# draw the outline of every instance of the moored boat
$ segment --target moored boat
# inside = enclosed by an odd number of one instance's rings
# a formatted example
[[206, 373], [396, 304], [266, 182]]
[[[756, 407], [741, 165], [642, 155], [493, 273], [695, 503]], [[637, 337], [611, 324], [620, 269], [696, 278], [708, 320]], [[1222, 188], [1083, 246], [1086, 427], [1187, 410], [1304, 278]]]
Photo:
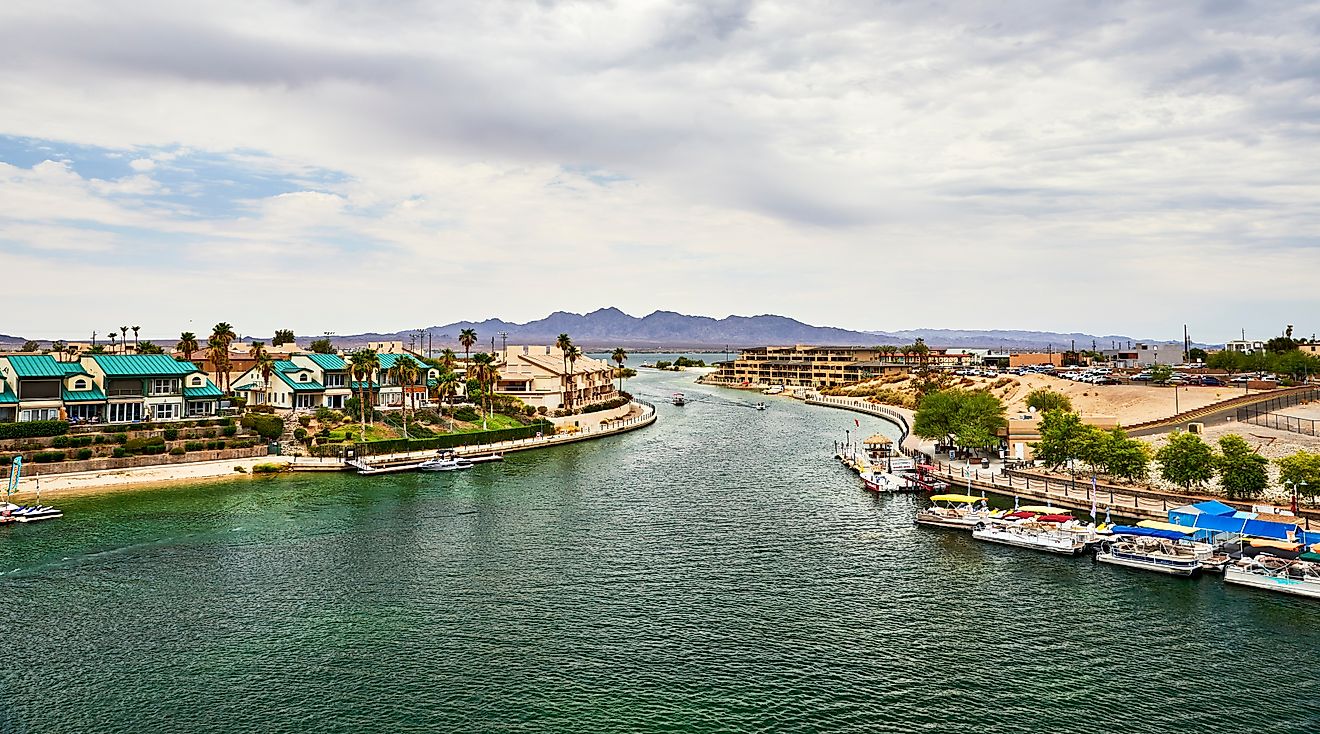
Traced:
[[1261, 553], [1254, 558], [1244, 558], [1226, 566], [1224, 570], [1225, 583], [1247, 586], [1300, 596], [1320, 599], [1320, 563], [1309, 561], [1285, 559]]
[[992, 520], [988, 522], [980, 522], [973, 526], [972, 537], [978, 540], [1066, 555], [1079, 555], [1085, 551], [1088, 542], [1084, 534], [1051, 519], [1063, 516], [1036, 516], [1017, 521], [1005, 520]]
[[1095, 559], [1100, 562], [1184, 577], [1191, 577], [1199, 574], [1204, 563], [1197, 548], [1187, 541], [1185, 536], [1177, 532], [1136, 527], [1118, 526], [1113, 529], [1113, 538], [1102, 542]]
[[985, 498], [960, 494], [943, 494], [930, 496], [932, 505], [919, 511], [916, 516], [915, 523], [921, 525], [968, 530], [979, 524], [983, 524], [1003, 516], [1003, 510], [990, 510]]
[[442, 457], [423, 462], [415, 467], [421, 471], [452, 471], [471, 468], [474, 464], [469, 460], [459, 457]]
[[682, 392], [676, 392], [671, 395], [670, 402], [676, 406], [682, 406], [686, 404], [687, 400], [685, 396]]

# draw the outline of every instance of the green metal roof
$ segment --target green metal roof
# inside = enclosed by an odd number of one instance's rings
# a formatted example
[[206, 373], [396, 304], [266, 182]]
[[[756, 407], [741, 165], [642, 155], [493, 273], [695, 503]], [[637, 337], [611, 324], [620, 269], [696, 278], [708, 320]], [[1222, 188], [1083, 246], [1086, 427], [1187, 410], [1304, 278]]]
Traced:
[[0, 404], [16, 404], [20, 402], [17, 397], [7, 386], [2, 390], [0, 390]]
[[332, 371], [348, 369], [348, 365], [343, 358], [336, 354], [311, 353], [304, 355], [323, 370], [328, 370]]
[[48, 355], [22, 355], [7, 357], [13, 368], [16, 376], [22, 378], [61, 378], [65, 376], [66, 372], [56, 360]]
[[94, 355], [93, 358], [108, 377], [157, 376], [172, 376], [185, 375], [199, 371], [192, 362], [179, 362], [166, 355]]
[[381, 370], [388, 370], [394, 367], [395, 363], [400, 359], [412, 361], [420, 368], [425, 368], [425, 365], [410, 355], [406, 354], [400, 354], [389, 353], [385, 354], [377, 354]]
[[274, 363], [275, 369], [280, 372], [299, 371], [297, 370], [308, 369], [299, 366], [288, 360], [275, 360]]
[[324, 391], [324, 387], [321, 383], [313, 381], [303, 382], [298, 381], [281, 371], [274, 373], [296, 392], [307, 392]]
[[57, 362], [57, 363], [64, 372], [66, 376], [77, 375], [82, 375], [91, 376], [82, 366], [80, 362]]
[[207, 379], [203, 387], [184, 387], [184, 397], [187, 399], [218, 398], [223, 396], [223, 392], [211, 381]]
[[94, 386], [91, 390], [78, 391], [62, 390], [62, 399], [65, 403], [80, 402], [106, 401], [107, 397], [103, 391], [99, 388]]
[[250, 383], [233, 388], [235, 392], [259, 391], [264, 390], [262, 386], [256, 383]]
[[[364, 381], [351, 381], [349, 387], [354, 390], [366, 389], [367, 383]], [[371, 390], [379, 390], [382, 386], [377, 382], [371, 382]]]

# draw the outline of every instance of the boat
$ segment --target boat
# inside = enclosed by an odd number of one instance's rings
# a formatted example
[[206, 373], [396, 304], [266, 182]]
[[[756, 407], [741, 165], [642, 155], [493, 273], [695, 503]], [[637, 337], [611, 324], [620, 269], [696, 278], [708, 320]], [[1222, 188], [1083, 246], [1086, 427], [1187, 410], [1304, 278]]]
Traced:
[[911, 486], [905, 478], [885, 471], [881, 468], [877, 467], [859, 473], [868, 491], [877, 492], [899, 492], [909, 490]]
[[1226, 583], [1253, 587], [1313, 598], [1320, 598], [1320, 562], [1287, 559], [1265, 554], [1260, 554], [1253, 558], [1244, 558], [1226, 566], [1224, 570], [1224, 579]]
[[1100, 562], [1183, 577], [1197, 576], [1203, 568], [1203, 559], [1197, 548], [1187, 541], [1185, 535], [1174, 531], [1119, 526], [1113, 529], [1114, 538], [1102, 542], [1095, 559]]
[[1067, 516], [1053, 515], [1037, 515], [1016, 521], [1005, 519], [979, 522], [973, 526], [972, 537], [983, 541], [1044, 551], [1059, 554], [1077, 556], [1084, 552], [1088, 544], [1086, 536], [1067, 526], [1069, 522], [1076, 523], [1070, 516], [1065, 522], [1054, 519]]
[[422, 471], [452, 471], [466, 469], [470, 468], [474, 466], [473, 462], [461, 457], [440, 457], [423, 462], [417, 465], [416, 469]]
[[917, 512], [915, 522], [919, 525], [960, 529], [966, 530], [975, 526], [1003, 516], [1003, 510], [990, 510], [984, 497], [960, 494], [941, 494], [930, 496], [932, 505]]
[[766, 410], [768, 408], [764, 402], [758, 402], [751, 405], [755, 410], [762, 411]]
[[763, 390], [763, 394], [771, 395], [775, 395], [780, 394], [784, 392], [784, 387], [781, 385], [775, 385], [770, 387]]
[[676, 406], [682, 406], [686, 404], [687, 400], [685, 396], [682, 392], [676, 392], [671, 395], [670, 403]]

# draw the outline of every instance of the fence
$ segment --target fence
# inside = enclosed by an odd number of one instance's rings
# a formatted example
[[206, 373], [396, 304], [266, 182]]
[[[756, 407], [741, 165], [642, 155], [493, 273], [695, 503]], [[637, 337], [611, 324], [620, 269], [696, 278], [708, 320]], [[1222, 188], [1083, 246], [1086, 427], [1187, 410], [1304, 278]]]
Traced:
[[224, 460], [261, 457], [268, 455], [268, 447], [264, 443], [257, 446], [243, 449], [228, 449], [193, 451], [181, 456], [167, 455], [132, 456], [117, 458], [100, 458], [47, 463], [24, 463], [22, 468], [23, 476], [45, 476], [90, 471], [97, 471]]
[[1281, 409], [1315, 401], [1320, 398], [1320, 390], [1311, 390], [1289, 394], [1263, 402], [1239, 408], [1236, 417], [1237, 421], [1290, 432], [1313, 436], [1317, 436], [1317, 420], [1280, 415], [1275, 412]]
[[857, 398], [849, 398], [833, 396], [824, 396], [814, 393], [806, 398], [805, 402], [810, 405], [817, 405], [835, 407], [871, 415], [889, 420], [900, 427], [901, 433], [898, 443], [900, 447], [910, 433], [910, 427], [906, 416], [894, 409]]

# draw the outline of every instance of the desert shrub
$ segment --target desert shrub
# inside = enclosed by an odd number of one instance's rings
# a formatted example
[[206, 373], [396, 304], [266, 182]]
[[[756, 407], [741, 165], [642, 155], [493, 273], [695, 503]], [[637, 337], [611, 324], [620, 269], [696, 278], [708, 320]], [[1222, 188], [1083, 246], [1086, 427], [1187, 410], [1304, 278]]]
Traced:
[[186, 451], [184, 447], [177, 446], [169, 450], [169, 454], [173, 456], [180, 456], [185, 455]]
[[[242, 418], [243, 427], [254, 431], [263, 438], [267, 440], [273, 440], [277, 438], [283, 433], [284, 423], [279, 417], [273, 415], [249, 413]], [[234, 433], [229, 433], [227, 427], [225, 436], [232, 436]]]
[[54, 436], [62, 435], [67, 433], [69, 426], [68, 421], [35, 421], [11, 423], [0, 423], [0, 439]]
[[121, 446], [116, 446], [112, 452], [112, 458], [123, 458], [127, 456], [126, 450]]
[[178, 430], [174, 428], [170, 428], [163, 431], [163, 436], [166, 441], [173, 441], [177, 439], [179, 434]]
[[312, 420], [311, 416], [303, 415], [296, 418], [299, 424], [303, 429], [310, 427]]
[[39, 452], [32, 456], [35, 463], [52, 463], [64, 461], [67, 457], [64, 451], [48, 451], [46, 452]]
[[[226, 437], [232, 437], [236, 435], [238, 431], [238, 426], [227, 426], [221, 429], [221, 434]], [[281, 429], [282, 431], [282, 422], [280, 422]]]
[[79, 460], [88, 460], [94, 457], [94, 451], [88, 448], [84, 448], [77, 451], [76, 458]]
[[294, 430], [293, 434], [295, 439], [299, 441], [305, 441], [308, 436], [308, 432], [306, 428], [302, 427], [299, 427]]
[[467, 422], [472, 422], [478, 420], [479, 417], [476, 411], [470, 406], [465, 406], [454, 411], [454, 418], [460, 421]]
[[205, 444], [200, 441], [189, 441], [185, 443], [185, 451], [190, 452], [204, 450]]

